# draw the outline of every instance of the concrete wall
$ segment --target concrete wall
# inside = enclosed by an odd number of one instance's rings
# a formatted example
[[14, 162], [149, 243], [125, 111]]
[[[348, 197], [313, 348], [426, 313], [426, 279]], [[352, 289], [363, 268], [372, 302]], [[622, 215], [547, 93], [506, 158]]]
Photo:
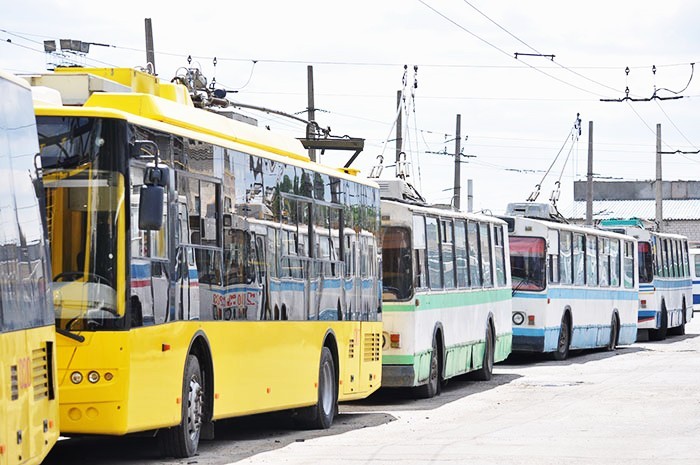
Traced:
[[[655, 200], [655, 192], [654, 181], [624, 181], [620, 182], [608, 181], [593, 181], [593, 200]], [[662, 181], [662, 194], [664, 199], [700, 199], [700, 181]], [[579, 201], [586, 201], [586, 181], [574, 181], [574, 200]]]

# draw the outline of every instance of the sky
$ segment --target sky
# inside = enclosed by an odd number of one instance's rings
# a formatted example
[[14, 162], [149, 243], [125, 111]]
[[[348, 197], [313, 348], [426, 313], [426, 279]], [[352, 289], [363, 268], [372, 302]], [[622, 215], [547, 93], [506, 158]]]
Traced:
[[[383, 155], [382, 179], [395, 176], [395, 126], [397, 91], [405, 90], [405, 108], [401, 124], [410, 181], [430, 203], [449, 203], [453, 197], [454, 157], [457, 114], [461, 116], [461, 156], [462, 207], [467, 207], [466, 180], [473, 180], [473, 210], [503, 214], [508, 203], [526, 201], [540, 185], [537, 201], [547, 202], [559, 185], [558, 208], [563, 212], [572, 210], [574, 181], [586, 179], [590, 125], [592, 121], [594, 180], [651, 180], [655, 178], [656, 126], [661, 124], [662, 152], [700, 150], [700, 70], [693, 65], [700, 56], [700, 3], [688, 0], [567, 2], [552, 0], [517, 1], [451, 0], [354, 0], [350, 2], [303, 0], [210, 1], [201, 7], [174, 8], [175, 2], [121, 0], [117, 9], [108, 12], [87, 0], [27, 0], [4, 9], [0, 24], [0, 68], [17, 74], [43, 72], [53, 60], [43, 52], [43, 40], [75, 39], [108, 46], [91, 46], [89, 54], [75, 59], [86, 66], [145, 67], [145, 18], [152, 19], [156, 73], [168, 81], [188, 67], [197, 67], [235, 102], [265, 107], [304, 117], [307, 106], [307, 66], [313, 66], [316, 121], [333, 135], [365, 138], [365, 148], [353, 164], [366, 177]], [[696, 153], [663, 154], [663, 180], [700, 180], [700, 156]], [[241, 108], [239, 112], [257, 119], [260, 125], [296, 137], [304, 137], [304, 124], [276, 115]], [[321, 155], [321, 163], [342, 167], [351, 153], [333, 151]], [[580, 114], [581, 135], [573, 128]]]

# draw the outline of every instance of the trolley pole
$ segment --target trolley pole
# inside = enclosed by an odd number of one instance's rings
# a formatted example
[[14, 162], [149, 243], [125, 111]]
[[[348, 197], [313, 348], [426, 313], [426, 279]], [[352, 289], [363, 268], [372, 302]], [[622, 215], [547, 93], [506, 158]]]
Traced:
[[145, 34], [146, 44], [147, 64], [151, 63], [153, 75], [156, 75], [154, 45], [151, 18], [145, 18]]
[[397, 93], [397, 109], [399, 109], [398, 114], [396, 125], [396, 144], [395, 154], [397, 170], [398, 173], [402, 149], [402, 91], [398, 90]]

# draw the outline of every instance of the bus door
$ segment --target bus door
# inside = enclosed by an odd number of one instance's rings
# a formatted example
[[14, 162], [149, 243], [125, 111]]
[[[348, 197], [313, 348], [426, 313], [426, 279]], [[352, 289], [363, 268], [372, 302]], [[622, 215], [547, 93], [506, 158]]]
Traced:
[[[270, 283], [268, 258], [266, 246], [267, 242], [266, 236], [262, 234], [256, 233], [254, 241], [255, 261], [254, 267], [255, 273], [255, 279], [246, 293], [249, 319], [255, 318], [255, 315], [261, 315], [261, 320], [263, 315], [267, 316], [271, 315], [270, 298]], [[286, 319], [286, 315], [274, 315], [275, 319]]]
[[354, 319], [354, 315], [359, 307], [359, 297], [361, 289], [356, 275], [356, 234], [353, 232], [345, 234], [344, 261], [344, 283], [346, 304], [345, 307], [346, 314], [344, 318], [347, 320]]
[[189, 220], [185, 196], [180, 196], [178, 200], [177, 211], [177, 224], [179, 235], [179, 244], [177, 245], [176, 260], [176, 275], [175, 298], [177, 312], [184, 319], [199, 319], [200, 315], [200, 311], [198, 277], [198, 273], [193, 248], [181, 244], [189, 242], [190, 234]]

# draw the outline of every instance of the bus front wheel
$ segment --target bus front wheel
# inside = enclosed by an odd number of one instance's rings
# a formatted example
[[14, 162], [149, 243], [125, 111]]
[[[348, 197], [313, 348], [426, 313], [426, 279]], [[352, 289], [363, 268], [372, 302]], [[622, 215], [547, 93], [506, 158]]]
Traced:
[[332, 425], [337, 409], [337, 385], [335, 373], [335, 366], [331, 352], [329, 348], [324, 346], [321, 353], [317, 391], [318, 395], [317, 403], [313, 406], [302, 409], [297, 413], [296, 420], [301, 427], [308, 429], [328, 429]]
[[197, 452], [202, 425], [204, 390], [203, 379], [198, 358], [194, 355], [190, 354], [187, 359], [183, 381], [181, 422], [178, 426], [163, 430], [158, 434], [161, 444], [161, 449], [164, 456], [180, 458], [191, 457]]

